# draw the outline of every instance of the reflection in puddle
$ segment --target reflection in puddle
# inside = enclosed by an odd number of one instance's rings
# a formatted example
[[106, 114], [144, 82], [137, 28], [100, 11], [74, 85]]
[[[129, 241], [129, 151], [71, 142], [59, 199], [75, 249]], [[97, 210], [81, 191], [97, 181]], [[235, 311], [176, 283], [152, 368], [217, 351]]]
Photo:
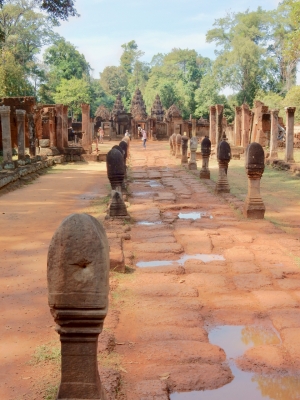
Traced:
[[203, 218], [208, 218], [212, 219], [213, 217], [205, 212], [195, 212], [181, 213], [181, 211], [178, 215], [178, 218], [181, 219], [191, 219], [195, 220]]
[[159, 182], [155, 180], [150, 180], [148, 183], [150, 187], [163, 187], [163, 185]]
[[298, 377], [294, 376], [280, 376], [260, 375], [250, 372], [242, 372], [235, 364], [233, 358], [239, 357], [250, 347], [266, 344], [279, 344], [281, 341], [279, 335], [272, 326], [256, 325], [251, 326], [223, 326], [212, 329], [209, 333], [209, 339], [210, 343], [215, 344], [223, 348], [227, 356], [234, 378], [230, 383], [218, 389], [213, 390], [197, 391], [171, 394], [170, 400], [217, 400], [221, 399], [240, 400], [256, 400], [265, 399], [284, 400], [299, 399], [300, 387], [300, 381]]
[[142, 261], [137, 263], [136, 266], [141, 268], [146, 267], [158, 267], [174, 265], [179, 264], [177, 265], [183, 266], [186, 261], [190, 259], [195, 259], [200, 260], [206, 263], [208, 262], [215, 261], [225, 261], [225, 259], [222, 255], [210, 254], [197, 254], [195, 255], [182, 255], [180, 259], [172, 261], [165, 261], [161, 260], [149, 261], [146, 262]]
[[133, 196], [148, 196], [152, 194], [153, 196], [153, 192], [145, 191], [141, 191], [137, 192], [133, 192], [133, 194], [132, 192]]
[[145, 225], [147, 226], [158, 225], [162, 223], [162, 221], [151, 222], [149, 221], [141, 221], [137, 222], [137, 225]]

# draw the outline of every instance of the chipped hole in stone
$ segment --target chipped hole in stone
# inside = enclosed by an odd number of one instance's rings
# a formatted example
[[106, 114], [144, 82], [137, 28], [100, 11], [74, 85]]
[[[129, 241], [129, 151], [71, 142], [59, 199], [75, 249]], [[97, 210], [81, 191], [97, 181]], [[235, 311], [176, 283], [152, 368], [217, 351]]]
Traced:
[[298, 399], [300, 391], [300, 381], [298, 376], [285, 373], [263, 374], [251, 372], [245, 372], [238, 368], [235, 362], [236, 358], [242, 356], [246, 350], [259, 345], [278, 345], [282, 342], [278, 333], [271, 324], [239, 326], [230, 326], [226, 325], [214, 327], [208, 334], [210, 343], [217, 345], [224, 349], [227, 359], [228, 364], [232, 372], [234, 379], [229, 383], [217, 389], [200, 391], [182, 392], [181, 393], [175, 392], [170, 395], [170, 400], [217, 400], [221, 399], [240, 400], [259, 400], [266, 399], [283, 400]]

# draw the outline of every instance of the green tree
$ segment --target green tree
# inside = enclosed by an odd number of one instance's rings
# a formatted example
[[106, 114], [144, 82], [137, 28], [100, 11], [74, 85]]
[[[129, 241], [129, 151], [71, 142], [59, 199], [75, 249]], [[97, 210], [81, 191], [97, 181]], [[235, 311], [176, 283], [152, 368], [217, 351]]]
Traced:
[[122, 67], [108, 66], [103, 71], [100, 75], [100, 84], [103, 88], [107, 95], [116, 97], [120, 93], [122, 97], [128, 95], [128, 79], [127, 75]]
[[54, 97], [55, 103], [68, 105], [71, 112], [72, 116], [76, 115], [77, 117], [81, 112], [80, 104], [85, 103], [91, 103], [90, 83], [85, 79], [79, 79], [74, 77], [68, 80], [66, 79], [62, 79], [56, 90], [53, 97]]
[[299, 123], [300, 121], [300, 85], [299, 85], [292, 87], [287, 93], [283, 101], [284, 108], [285, 107], [296, 107], [295, 117], [295, 121]]

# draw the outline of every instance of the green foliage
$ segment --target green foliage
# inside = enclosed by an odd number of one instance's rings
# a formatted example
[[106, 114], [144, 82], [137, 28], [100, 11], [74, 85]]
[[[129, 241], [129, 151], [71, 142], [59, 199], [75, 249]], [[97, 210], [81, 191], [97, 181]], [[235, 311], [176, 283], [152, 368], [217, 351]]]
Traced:
[[286, 95], [285, 100], [284, 98], [283, 105], [286, 107], [296, 107], [295, 117], [295, 121], [299, 123], [300, 121], [300, 86], [298, 85], [291, 88]]
[[60, 351], [60, 347], [55, 346], [51, 343], [47, 343], [49, 344], [42, 345], [37, 347], [34, 353], [30, 362], [31, 365], [36, 365], [47, 362], [58, 364], [60, 363], [61, 355]]
[[128, 92], [127, 85], [128, 87], [128, 78], [126, 72], [122, 66], [117, 67], [113, 66], [107, 66], [100, 75], [100, 84], [108, 95], [115, 97], [119, 94], [122, 96], [126, 96]]
[[65, 79], [61, 79], [60, 83], [56, 89], [54, 96], [55, 103], [61, 104], [68, 105], [70, 110], [71, 110], [72, 114], [77, 116], [81, 113], [81, 109], [80, 105], [83, 103], [89, 104], [91, 99], [90, 96], [90, 87], [89, 82], [85, 79], [77, 79], [75, 77], [69, 80]]

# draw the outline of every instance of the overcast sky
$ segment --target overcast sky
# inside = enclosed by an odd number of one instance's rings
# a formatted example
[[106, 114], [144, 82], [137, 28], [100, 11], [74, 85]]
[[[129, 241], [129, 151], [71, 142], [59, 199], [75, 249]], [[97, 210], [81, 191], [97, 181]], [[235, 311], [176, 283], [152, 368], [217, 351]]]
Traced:
[[64, 22], [55, 30], [68, 41], [75, 45], [80, 52], [84, 54], [94, 71], [93, 76], [98, 79], [99, 73], [108, 65], [119, 65], [119, 59], [122, 52], [121, 45], [131, 40], [135, 40], [140, 50], [145, 52], [143, 61], [151, 61], [153, 55], [160, 52], [165, 53], [170, 52], [175, 47], [185, 49], [194, 49], [203, 56], [214, 57], [214, 44], [205, 42], [206, 31], [213, 27], [214, 20], [225, 16], [228, 11], [236, 12], [248, 10], [256, 10], [261, 4], [264, 9], [275, 9], [278, 4], [278, 0], [241, 0], [237, 1], [231, 0], [148, 0], [77, 0], [75, 4], [80, 16], [79, 18], [70, 18], [68, 22]]

